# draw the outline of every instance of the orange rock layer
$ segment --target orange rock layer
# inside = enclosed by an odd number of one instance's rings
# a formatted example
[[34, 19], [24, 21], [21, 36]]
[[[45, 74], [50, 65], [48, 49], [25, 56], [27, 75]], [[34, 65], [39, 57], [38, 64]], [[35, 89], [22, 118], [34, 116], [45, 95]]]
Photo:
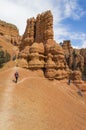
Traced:
[[6, 41], [10, 42], [15, 45], [17, 45], [19, 41], [18, 42], [19, 36], [19, 32], [16, 26], [12, 24], [10, 24], [0, 20], [0, 37], [3, 37]]

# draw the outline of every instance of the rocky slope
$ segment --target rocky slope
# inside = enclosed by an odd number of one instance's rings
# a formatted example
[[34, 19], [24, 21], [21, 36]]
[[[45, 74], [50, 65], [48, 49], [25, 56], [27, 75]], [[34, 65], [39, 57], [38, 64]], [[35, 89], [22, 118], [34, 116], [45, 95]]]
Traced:
[[7, 42], [11, 42], [12, 44], [17, 45], [18, 43], [19, 36], [19, 32], [16, 26], [12, 24], [8, 23], [5, 22], [0, 20], [0, 37], [3, 37]]
[[[49, 81], [49, 80], [45, 78], [42, 70], [38, 70], [32, 71], [17, 67], [13, 67], [2, 71], [2, 73], [0, 70], [0, 130], [59, 130], [86, 130], [86, 93], [83, 93], [83, 96], [79, 95], [79, 93], [78, 89], [75, 85], [71, 83], [70, 86], [67, 84], [67, 80], [58, 81], [58, 80]], [[20, 76], [17, 84], [15, 84], [14, 74], [17, 70], [18, 71]]]
[[18, 30], [16, 26], [12, 24], [8, 23], [5, 22], [0, 20], [0, 49], [3, 49], [5, 51], [9, 52], [9, 53], [11, 56], [12, 57], [17, 54], [19, 49], [17, 48], [19, 47], [17, 47], [20, 41], [19, 31]]

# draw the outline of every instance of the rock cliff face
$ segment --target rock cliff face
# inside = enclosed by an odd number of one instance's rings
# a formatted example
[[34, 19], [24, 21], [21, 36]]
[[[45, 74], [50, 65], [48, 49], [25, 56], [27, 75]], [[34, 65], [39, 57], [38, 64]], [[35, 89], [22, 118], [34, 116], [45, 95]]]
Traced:
[[63, 50], [61, 46], [57, 43], [56, 42], [53, 38], [54, 35], [53, 30], [53, 17], [51, 11], [48, 11], [37, 15], [36, 20], [34, 17], [27, 20], [27, 24], [25, 32], [23, 36], [22, 41], [20, 46], [20, 50], [19, 57], [27, 60], [28, 65], [27, 68], [34, 69], [43, 69], [45, 76], [50, 79], [54, 79], [54, 78], [58, 79], [62, 79], [67, 78], [69, 73], [68, 72], [68, 67], [65, 58]]
[[45, 42], [49, 39], [53, 39], [53, 16], [51, 12], [52, 11], [47, 11], [41, 14], [38, 14], [36, 18], [36, 19], [33, 17], [27, 20], [27, 24], [24, 35], [23, 36], [20, 48], [20, 50], [25, 50], [23, 49], [27, 46], [33, 45], [31, 44], [35, 42], [40, 43], [40, 42], [47, 43]]
[[84, 54], [81, 55], [80, 50], [74, 49], [71, 45], [70, 41], [68, 40], [69, 41], [64, 41], [62, 45], [62, 47], [64, 51], [65, 57], [68, 65], [71, 70], [81, 70], [79, 71], [83, 72], [84, 66], [84, 59], [82, 55]]
[[36, 43], [36, 42], [31, 45], [33, 46], [30, 46], [28, 58], [28, 66], [29, 68], [33, 68], [37, 69], [38, 68], [39, 69], [44, 67], [44, 48], [43, 43]]
[[53, 40], [52, 39], [48, 39], [50, 40], [47, 40], [45, 47], [45, 51], [46, 59], [45, 65], [46, 71], [45, 72], [45, 76], [49, 78], [62, 79], [67, 78], [68, 77], [67, 66], [65, 59], [64, 54], [62, 47]]
[[[83, 72], [85, 76], [86, 74], [86, 48], [83, 48], [78, 51], [80, 51], [80, 55], [84, 58], [84, 65]], [[85, 77], [85, 79], [86, 79], [86, 78]]]
[[47, 43], [45, 42], [49, 39], [53, 39], [53, 16], [51, 12], [52, 11], [48, 11], [46, 12], [45, 12], [41, 14], [38, 15], [36, 19], [36, 23], [35, 28], [36, 29], [35, 34], [35, 41], [39, 43], [40, 42]]
[[84, 62], [86, 66], [86, 48], [82, 48], [84, 49], [80, 49], [80, 53], [84, 58]]
[[35, 17], [31, 18], [27, 20], [27, 24], [25, 32], [23, 36], [23, 39], [22, 39], [24, 43], [24, 44], [29, 45], [29, 44], [34, 42], [35, 28], [35, 18], [33, 18]]
[[84, 65], [84, 61], [85, 57], [83, 58], [84, 53], [83, 55], [82, 51], [75, 49], [71, 46], [71, 42], [68, 40], [64, 41], [62, 45], [60, 45], [57, 43], [56, 42], [53, 37], [54, 37], [53, 28], [53, 17], [51, 11], [47, 11], [45, 12], [37, 15], [36, 19], [33, 17], [27, 20], [27, 24], [24, 35], [23, 35], [20, 46], [19, 48], [20, 48], [19, 58], [22, 59], [23, 67], [26, 67], [33, 70], [34, 69], [42, 69], [44, 73], [45, 77], [46, 77], [49, 79], [57, 79], [59, 80], [72, 77], [71, 78], [71, 79], [76, 81], [81, 80], [82, 74], [81, 76], [81, 72], [83, 72]]
[[17, 45], [19, 41], [19, 34], [18, 30], [16, 26], [5, 22], [0, 20], [0, 37], [3, 37], [7, 42], [11, 42], [12, 44]]

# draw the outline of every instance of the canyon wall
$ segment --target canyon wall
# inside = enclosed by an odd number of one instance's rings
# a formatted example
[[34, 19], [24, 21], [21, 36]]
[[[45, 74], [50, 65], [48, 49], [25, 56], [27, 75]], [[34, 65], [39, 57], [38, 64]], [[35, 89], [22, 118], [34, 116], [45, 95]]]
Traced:
[[57, 43], [54, 39], [53, 22], [53, 16], [50, 10], [39, 14], [38, 14], [36, 18], [32, 17], [32, 18], [27, 19], [27, 23], [25, 31], [23, 35], [24, 36], [19, 36], [19, 32], [16, 26], [11, 24], [5, 23], [7, 22], [0, 21], [0, 37], [2, 37], [7, 41], [13, 44], [14, 45], [18, 45], [19, 49], [19, 52], [17, 56], [18, 60], [18, 66], [19, 66], [33, 70], [36, 70], [41, 69], [44, 73], [45, 77], [46, 77], [49, 79], [59, 79], [57, 80], [66, 79], [71, 79], [76, 81], [77, 83], [82, 81], [82, 75], [86, 70], [86, 49], [74, 49], [71, 45], [71, 44], [70, 40], [66, 40], [61, 44]]
[[17, 45], [19, 41], [19, 32], [16, 26], [12, 24], [8, 23], [5, 22], [0, 20], [0, 37], [4, 39], [8, 42], [10, 42], [15, 45]]
[[[54, 39], [53, 22], [53, 16], [50, 10], [45, 12], [37, 15], [36, 19], [33, 17], [27, 20], [27, 24], [24, 35], [23, 36], [20, 47], [20, 51], [19, 56], [22, 60], [22, 57], [26, 67], [30, 69], [42, 69], [44, 72], [44, 74], [47, 78], [52, 79], [61, 79], [68, 78], [69, 72], [70, 74], [68, 66], [66, 62], [64, 52], [62, 48]], [[26, 62], [27, 60], [27, 64], [26, 66]]]
[[66, 61], [68, 65], [71, 70], [78, 70], [82, 72], [84, 71], [84, 66], [85, 58], [84, 53], [79, 53], [82, 52], [82, 51], [78, 49], [74, 49], [71, 45], [71, 44], [70, 40], [65, 40], [64, 42], [63, 40], [62, 48], [63, 48], [66, 60]]
[[53, 31], [53, 16], [51, 12], [52, 11], [47, 11], [41, 14], [38, 14], [36, 18], [36, 19], [33, 17], [27, 20], [27, 23], [26, 27], [22, 40], [20, 48], [20, 50], [25, 50], [23, 49], [27, 46], [30, 46], [33, 42], [37, 42], [38, 43], [43, 42], [43, 44], [47, 42], [48, 39], [53, 39], [54, 34]]

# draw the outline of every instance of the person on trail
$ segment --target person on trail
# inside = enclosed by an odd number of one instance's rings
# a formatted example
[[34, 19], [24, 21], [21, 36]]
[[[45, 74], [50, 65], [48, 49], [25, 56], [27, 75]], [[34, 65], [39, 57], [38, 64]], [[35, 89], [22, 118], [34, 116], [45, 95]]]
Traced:
[[15, 72], [15, 76], [16, 82], [15, 80], [16, 84], [18, 81], [19, 75], [17, 71]]

